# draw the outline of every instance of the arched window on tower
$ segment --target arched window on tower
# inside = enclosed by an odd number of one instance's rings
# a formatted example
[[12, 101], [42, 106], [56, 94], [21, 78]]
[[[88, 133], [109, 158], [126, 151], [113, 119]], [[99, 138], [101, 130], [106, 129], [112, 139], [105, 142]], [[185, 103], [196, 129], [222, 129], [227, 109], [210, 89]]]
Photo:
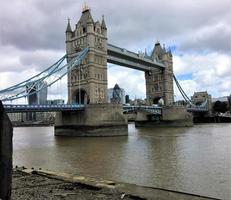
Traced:
[[154, 86], [154, 90], [157, 91], [158, 91], [158, 84], [155, 84]]

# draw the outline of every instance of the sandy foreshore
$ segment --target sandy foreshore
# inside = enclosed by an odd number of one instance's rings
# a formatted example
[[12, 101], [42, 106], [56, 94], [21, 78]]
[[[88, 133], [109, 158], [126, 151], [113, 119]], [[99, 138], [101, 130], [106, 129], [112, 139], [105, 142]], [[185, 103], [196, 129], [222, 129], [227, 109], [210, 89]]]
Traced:
[[70, 200], [74, 199], [85, 200], [90, 200], [125, 199], [140, 200], [144, 199], [163, 200], [197, 200], [214, 199], [216, 198], [203, 197], [198, 195], [179, 192], [167, 190], [159, 188], [146, 187], [133, 184], [122, 183], [96, 178], [81, 176], [74, 175], [65, 173], [61, 173], [43, 170], [38, 170], [22, 168], [18, 168], [13, 170], [12, 188], [12, 200], [29, 200], [36, 199], [34, 200], [55, 199], [62, 199]]

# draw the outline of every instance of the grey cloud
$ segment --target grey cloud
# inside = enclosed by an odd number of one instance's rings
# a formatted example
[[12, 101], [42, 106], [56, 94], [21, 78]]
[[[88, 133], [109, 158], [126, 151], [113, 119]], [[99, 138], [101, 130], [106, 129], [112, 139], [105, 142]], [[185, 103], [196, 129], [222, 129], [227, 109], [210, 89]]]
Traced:
[[47, 68], [52, 65], [62, 57], [65, 53], [66, 52], [50, 51], [36, 51], [31, 53], [23, 54], [19, 59], [21, 64], [24, 65], [29, 66], [33, 66], [37, 71], [41, 71]]
[[[146, 47], [151, 46], [158, 40], [164, 43], [168, 46], [172, 46], [176, 45], [182, 55], [192, 52], [200, 54], [204, 51], [216, 52], [230, 55], [230, 31], [231, 17], [230, 13], [231, 7], [230, 0], [224, 0], [220, 1], [214, 0], [189, 0], [185, 1], [179, 0], [145, 0], [141, 1], [137, 0], [128, 0], [124, 1], [118, 0], [89, 0], [88, 3], [91, 8], [94, 20], [101, 20], [102, 13], [105, 15], [105, 19], [108, 29], [108, 39], [110, 43], [135, 51], [142, 50]], [[67, 21], [67, 17], [70, 17], [73, 29], [81, 14], [82, 5], [82, 1], [70, 0], [33, 0], [29, 1], [21, 0], [12, 0], [10, 1], [2, 1], [0, 9], [0, 59], [6, 61], [0, 63], [0, 71], [22, 71], [32, 67], [36, 70], [40, 71], [44, 65], [48, 66], [65, 51], [65, 32]], [[187, 65], [191, 65], [191, 61]]]
[[[139, 46], [142, 48], [151, 42], [155, 42], [158, 39], [171, 45], [176, 39], [180, 40], [189, 34], [209, 24], [215, 24], [225, 19], [231, 8], [228, 0], [224, 0], [222, 3], [215, 1], [208, 0], [200, 1], [166, 1], [168, 0], [156, 1], [149, 0], [143, 1], [136, 1], [132, 0], [124, 1], [112, 0], [108, 1], [104, 0], [88, 1], [92, 9], [92, 14], [95, 20], [100, 19], [102, 14], [105, 14], [105, 18], [108, 28], [108, 40], [122, 46], [135, 48]], [[54, 1], [36, 0], [28, 2], [15, 0], [11, 2], [6, 1], [1, 4], [0, 21], [2, 25], [0, 31], [1, 36], [0, 39], [2, 45], [13, 45], [20, 49], [26, 50], [45, 49], [64, 49], [64, 34], [66, 26], [66, 18], [69, 17], [72, 19], [72, 28], [77, 21], [81, 13], [82, 2], [77, 2], [73, 0], [69, 0], [65, 1], [59, 0]], [[188, 48], [190, 44], [184, 43], [184, 50]]]
[[0, 72], [22, 72], [28, 69], [32, 69], [32, 68], [36, 71], [41, 71], [50, 66], [62, 57], [65, 53], [65, 51], [42, 50], [32, 51], [23, 51], [14, 47], [10, 46], [1, 46], [0, 49], [0, 61], [1, 59], [0, 66]]
[[188, 50], [189, 51], [193, 51], [202, 53], [205, 52], [210, 52], [215, 51], [223, 53], [228, 54], [231, 52], [231, 30], [230, 25], [225, 23], [220, 23], [222, 24], [217, 24], [213, 26], [208, 27], [204, 27], [200, 30], [195, 31], [194, 33], [190, 34], [185, 38], [182, 41], [179, 47], [179, 49], [183, 52]]
[[[11, 2], [6, 1], [1, 5], [0, 20], [1, 24], [0, 33], [0, 43], [3, 45], [12, 45], [20, 49], [25, 50], [50, 49], [64, 49], [65, 43], [65, 37], [66, 15], [68, 12], [68, 9], [65, 13], [61, 8], [56, 7], [56, 1], [48, 1], [52, 5], [49, 10], [42, 10], [36, 2], [37, 1], [32, 2], [18, 1], [20, 4], [15, 1]], [[43, 3], [48, 6], [48, 4]], [[11, 4], [11, 6], [8, 5]]]
[[[230, 5], [228, 1], [223, 1], [222, 5], [216, 1], [154, 1], [146, 1], [146, 3], [139, 1], [125, 1], [119, 8], [119, 2], [115, 7], [110, 6], [110, 10], [106, 10], [106, 18], [108, 25], [109, 40], [114, 41], [120, 45], [133, 46], [134, 43], [138, 46], [146, 45], [153, 41], [154, 42], [158, 39], [170, 45], [174, 43], [180, 44], [181, 40], [205, 26], [216, 24], [225, 20], [229, 12]], [[110, 4], [116, 5], [116, 1], [110, 1]], [[216, 48], [212, 49], [216, 52]]]

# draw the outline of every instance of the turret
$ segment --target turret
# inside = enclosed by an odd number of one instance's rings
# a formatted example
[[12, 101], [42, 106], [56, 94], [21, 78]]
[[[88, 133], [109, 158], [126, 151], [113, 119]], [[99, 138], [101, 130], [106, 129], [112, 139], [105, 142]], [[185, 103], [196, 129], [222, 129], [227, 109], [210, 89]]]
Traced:
[[171, 47], [170, 49], [169, 47], [168, 53], [171, 58], [172, 56]]
[[102, 33], [106, 38], [107, 34], [107, 29], [106, 24], [104, 18], [104, 14], [102, 17], [101, 27]]
[[95, 24], [95, 32], [99, 34], [101, 34], [101, 26], [98, 20], [97, 20]]
[[147, 51], [145, 47], [145, 49], [144, 56], [147, 57], [148, 57]]
[[87, 21], [87, 33], [93, 33], [94, 31], [94, 22], [92, 18], [90, 16]]
[[80, 24], [82, 27], [82, 32], [84, 33], [88, 32], [92, 32], [94, 28], [94, 21], [92, 17], [90, 12], [90, 8], [89, 7], [85, 5], [83, 9], [81, 17], [78, 23], [80, 23]]
[[151, 57], [157, 60], [162, 60], [162, 56], [166, 53], [165, 49], [162, 48], [159, 41], [158, 40], [155, 44], [155, 45], [151, 54]]
[[87, 17], [88, 17], [87, 20], [87, 32], [89, 33], [93, 33], [94, 31], [94, 21], [91, 15], [90, 10], [91, 9], [87, 10], [84, 12], [88, 12]]
[[68, 21], [66, 31], [66, 41], [69, 41], [71, 39], [72, 35], [72, 31], [70, 23], [70, 19], [68, 17]]
[[148, 73], [147, 72], [145, 76], [146, 80], [146, 91], [148, 104], [157, 103], [158, 103], [159, 99], [163, 99], [165, 105], [170, 105], [173, 101], [173, 67], [172, 56], [171, 52], [166, 51], [165, 46], [162, 47], [159, 41], [158, 40], [155, 44], [155, 45], [151, 54], [151, 58], [156, 60], [157, 62], [162, 63], [165, 67], [160, 70], [161, 69], [152, 69], [152, 71]]
[[71, 42], [72, 34], [73, 34], [70, 23], [70, 19], [68, 17], [68, 21], [66, 30], [65, 34], [66, 32], [66, 50], [67, 54], [71, 53], [72, 51], [72, 47]]
[[67, 49], [68, 61], [75, 57], [76, 57], [77, 53], [84, 49], [84, 48], [89, 47], [88, 53], [84, 59], [81, 63], [81, 70], [77, 68], [69, 73], [68, 82], [72, 84], [69, 85], [68, 96], [69, 102], [79, 101], [79, 97], [75, 97], [83, 94], [78, 92], [80, 87], [82, 91], [85, 91], [86, 101], [92, 103], [103, 103], [107, 102], [107, 48], [106, 25], [103, 19], [101, 24], [99, 21], [94, 22], [92, 17], [90, 8], [85, 4], [82, 11], [82, 14], [76, 25], [76, 29], [71, 33], [71, 28], [68, 24], [67, 30], [67, 34], [72, 33], [70, 41], [67, 40]]

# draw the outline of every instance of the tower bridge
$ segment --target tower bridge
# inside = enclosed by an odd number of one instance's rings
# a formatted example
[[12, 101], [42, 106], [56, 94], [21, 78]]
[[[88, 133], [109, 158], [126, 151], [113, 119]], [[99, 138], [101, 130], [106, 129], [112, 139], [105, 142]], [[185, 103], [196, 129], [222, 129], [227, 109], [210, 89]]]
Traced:
[[87, 56], [81, 64], [80, 68], [71, 71], [68, 76], [68, 97], [69, 103], [107, 103], [107, 62], [139, 70], [144, 72], [146, 84], [146, 97], [148, 105], [152, 105], [153, 103], [157, 103], [160, 98], [164, 99], [165, 105], [169, 105], [173, 103], [174, 99], [173, 88], [173, 68], [172, 55], [170, 51], [166, 51], [165, 48], [162, 48], [159, 42], [156, 43], [150, 56], [143, 54], [138, 54], [125, 49], [107, 43], [107, 27], [103, 16], [101, 22], [93, 20], [91, 13], [89, 8], [85, 8], [82, 12], [82, 14], [73, 31], [69, 19], [66, 30], [66, 42], [67, 62], [70, 62], [83, 48], [88, 47], [89, 51]]
[[[59, 60], [49, 68], [25, 81], [0, 91], [0, 99], [3, 101], [12, 101], [21, 98], [33, 95], [45, 88], [49, 87], [67, 74], [68, 76], [68, 104], [76, 104], [103, 103], [107, 102], [107, 63], [111, 63], [130, 68], [142, 71], [144, 72], [146, 84], [146, 88], [147, 104], [150, 105], [157, 102], [160, 98], [164, 99], [166, 105], [172, 104], [173, 100], [173, 72], [172, 55], [170, 51], [166, 51], [165, 48], [162, 48], [159, 42], [156, 43], [150, 56], [140, 53], [135, 53], [120, 47], [107, 43], [107, 28], [103, 17], [101, 24], [99, 21], [94, 22], [89, 9], [85, 8], [80, 19], [76, 25], [75, 30], [72, 31], [69, 19], [66, 30], [66, 54]], [[67, 59], [67, 64], [63, 65], [64, 59]]]
[[[101, 22], [94, 21], [89, 8], [84, 8], [81, 16], [73, 31], [69, 19], [66, 28], [66, 55], [50, 67], [37, 75], [12, 87], [0, 91], [0, 98], [5, 101], [10, 101], [37, 93], [32, 89], [43, 87], [48, 87], [63, 77], [67, 74], [68, 99], [68, 105], [52, 106], [24, 106], [5, 105], [9, 113], [18, 110], [19, 112], [32, 110], [35, 111], [61, 111], [56, 113], [55, 135], [76, 135], [81, 136], [86, 135], [90, 136], [119, 135], [127, 135], [127, 122], [123, 114], [127, 110], [136, 110], [138, 114], [139, 125], [143, 121], [151, 122], [153, 116], [157, 115], [162, 116], [162, 120], [172, 121], [185, 120], [190, 124], [191, 122], [191, 115], [186, 113], [186, 108], [174, 108], [172, 105], [174, 100], [173, 83], [174, 76], [173, 71], [173, 64], [171, 51], [166, 51], [158, 41], [154, 46], [151, 55], [136, 53], [130, 51], [107, 43], [107, 27], [103, 16]], [[146, 89], [146, 99], [147, 105], [143, 107], [129, 107], [111, 103], [107, 103], [107, 88], [108, 84], [107, 71], [107, 63], [110, 63], [142, 71], [144, 72]], [[153, 107], [152, 104], [156, 104], [162, 98], [166, 107], [161, 108]], [[62, 65], [65, 58], [68, 64]]]

